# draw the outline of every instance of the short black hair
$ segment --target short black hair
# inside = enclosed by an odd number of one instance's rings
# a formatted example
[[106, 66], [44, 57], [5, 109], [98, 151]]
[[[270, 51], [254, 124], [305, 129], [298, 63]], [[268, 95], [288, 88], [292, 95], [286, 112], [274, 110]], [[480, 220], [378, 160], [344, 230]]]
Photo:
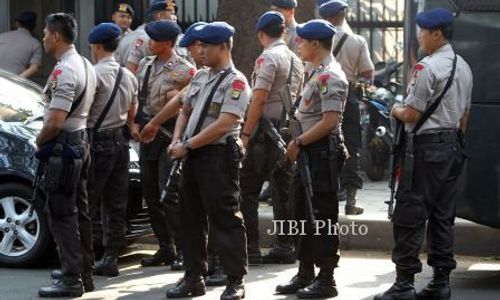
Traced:
[[333, 47], [333, 38], [328, 38], [330, 39], [324, 39], [318, 40], [320, 44], [324, 49], [332, 51]]
[[260, 30], [262, 31], [267, 35], [272, 38], [277, 38], [281, 37], [285, 30], [285, 28], [284, 24], [279, 24], [275, 25], [267, 26]]
[[108, 41], [101, 43], [101, 44], [105, 51], [110, 52], [114, 52], [117, 48], [119, 44], [119, 39], [116, 39]]
[[453, 36], [453, 25], [442, 25], [444, 26], [440, 26], [429, 29], [431, 32], [436, 31], [441, 31], [441, 32], [443, 36], [447, 41], [451, 41]]
[[47, 16], [45, 20], [48, 30], [52, 33], [59, 33], [63, 38], [66, 43], [71, 44], [75, 43], [77, 37], [77, 33], [78, 29], [77, 22], [75, 18], [72, 15], [64, 13], [55, 13]]

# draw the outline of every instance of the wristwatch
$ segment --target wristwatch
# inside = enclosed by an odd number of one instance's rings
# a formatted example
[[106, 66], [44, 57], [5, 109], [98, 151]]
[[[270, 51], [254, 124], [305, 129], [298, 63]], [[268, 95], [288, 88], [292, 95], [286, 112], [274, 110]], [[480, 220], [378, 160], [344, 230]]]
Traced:
[[294, 145], [299, 146], [297, 147], [302, 147], [302, 139], [301, 141], [300, 137], [296, 137], [294, 140]]
[[192, 148], [191, 149], [191, 145], [189, 141], [190, 140], [186, 140], [182, 141], [182, 146], [187, 150], [191, 150]]

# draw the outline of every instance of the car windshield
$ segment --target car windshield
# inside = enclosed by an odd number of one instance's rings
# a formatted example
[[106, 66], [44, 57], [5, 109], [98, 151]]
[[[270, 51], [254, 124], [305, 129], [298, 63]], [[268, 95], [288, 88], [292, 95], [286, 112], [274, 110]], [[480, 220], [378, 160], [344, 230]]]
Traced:
[[42, 89], [37, 85], [28, 80], [22, 78], [14, 74], [1, 70], [0, 71], [0, 120], [6, 122], [24, 122], [34, 117], [43, 115]]

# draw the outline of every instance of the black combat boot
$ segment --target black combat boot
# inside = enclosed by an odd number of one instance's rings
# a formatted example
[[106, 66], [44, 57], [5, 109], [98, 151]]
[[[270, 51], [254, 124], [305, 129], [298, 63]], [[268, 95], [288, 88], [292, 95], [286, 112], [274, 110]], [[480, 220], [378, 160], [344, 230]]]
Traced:
[[263, 259], [260, 250], [258, 251], [253, 251], [249, 250], [248, 253], [248, 264], [251, 265], [259, 265], [263, 263]]
[[205, 281], [205, 285], [208, 286], [224, 286], [228, 284], [228, 279], [222, 267], [220, 262], [220, 258], [216, 255], [214, 258], [214, 269], [212, 273], [206, 277]]
[[205, 285], [203, 279], [202, 275], [195, 275], [186, 273], [180, 282], [174, 287], [167, 290], [166, 294], [167, 298], [176, 298], [193, 297], [205, 295], [206, 291]]
[[96, 289], [95, 288], [94, 282], [92, 276], [92, 272], [90, 269], [89, 271], [85, 271], [85, 272], [81, 274], [83, 284], [84, 292], [90, 292]]
[[177, 252], [177, 255], [171, 264], [171, 270], [174, 271], [179, 271], [183, 270], [184, 266], [183, 265], [183, 256], [181, 251], [179, 249]]
[[239, 300], [245, 298], [245, 290], [242, 278], [232, 277], [228, 277], [228, 283], [225, 289], [220, 298], [220, 300]]
[[314, 264], [307, 265], [301, 261], [299, 268], [298, 274], [293, 277], [287, 284], [281, 285], [276, 286], [276, 293], [281, 294], [295, 294], [298, 290], [307, 286], [311, 284], [315, 276], [314, 271]]
[[118, 255], [116, 255], [116, 252], [111, 251], [107, 251], [104, 255], [101, 260], [96, 263], [95, 268], [93, 273], [100, 276], [115, 277], [119, 275], [119, 270], [117, 264], [118, 259]]
[[333, 277], [334, 268], [321, 268], [318, 275], [311, 284], [303, 288], [298, 290], [296, 294], [300, 299], [316, 299], [321, 298], [336, 297], [338, 294], [335, 281]]
[[264, 264], [294, 264], [296, 260], [295, 254], [293, 250], [289, 247], [276, 246], [271, 249], [268, 254], [262, 257], [262, 260]]
[[363, 213], [364, 211], [363, 207], [356, 206], [356, 197], [357, 189], [346, 188], [346, 197], [345, 214], [348, 215], [359, 215]]
[[[90, 292], [94, 290], [95, 288], [91, 272], [85, 272], [81, 274], [82, 278], [83, 286], [85, 292]], [[55, 280], [60, 280], [63, 278], [63, 274], [61, 269], [56, 269], [51, 272], [51, 278]]]
[[345, 202], [347, 198], [347, 196], [345, 188], [344, 189], [343, 187], [338, 190], [337, 195], [338, 202]]
[[438, 268], [434, 268], [434, 273], [433, 278], [428, 285], [421, 290], [417, 295], [417, 299], [428, 300], [446, 300], [451, 298], [451, 291], [449, 283], [449, 279], [450, 271], [449, 269]]
[[61, 269], [54, 269], [51, 273], [51, 278], [55, 280], [59, 280], [63, 278], [63, 274]]
[[416, 300], [416, 294], [414, 286], [414, 275], [401, 272], [398, 272], [397, 276], [396, 281], [389, 289], [383, 293], [375, 296], [373, 300]]
[[56, 280], [52, 285], [48, 287], [44, 287], [40, 288], [38, 293], [40, 297], [48, 297], [52, 298], [59, 297], [81, 297], [84, 292], [81, 279], [79, 274], [74, 275], [65, 275], [60, 279]]
[[166, 245], [164, 246], [160, 245], [160, 249], [151, 257], [141, 259], [141, 265], [145, 267], [153, 266], [170, 265], [176, 257], [176, 254], [174, 248], [170, 245]]

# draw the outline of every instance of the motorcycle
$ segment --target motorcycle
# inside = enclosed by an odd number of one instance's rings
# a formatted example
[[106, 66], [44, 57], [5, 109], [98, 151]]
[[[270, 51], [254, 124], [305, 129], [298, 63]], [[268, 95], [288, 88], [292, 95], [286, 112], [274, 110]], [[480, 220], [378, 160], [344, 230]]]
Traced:
[[393, 120], [389, 117], [392, 105], [403, 100], [401, 84], [393, 79], [398, 71], [401, 67], [403, 63], [393, 62], [377, 64], [375, 73], [373, 86], [369, 87], [363, 83], [358, 84], [360, 89], [361, 109], [362, 144], [361, 155], [361, 167], [371, 181], [378, 181], [384, 179], [389, 166], [390, 149], [393, 142], [393, 129], [395, 125]]

